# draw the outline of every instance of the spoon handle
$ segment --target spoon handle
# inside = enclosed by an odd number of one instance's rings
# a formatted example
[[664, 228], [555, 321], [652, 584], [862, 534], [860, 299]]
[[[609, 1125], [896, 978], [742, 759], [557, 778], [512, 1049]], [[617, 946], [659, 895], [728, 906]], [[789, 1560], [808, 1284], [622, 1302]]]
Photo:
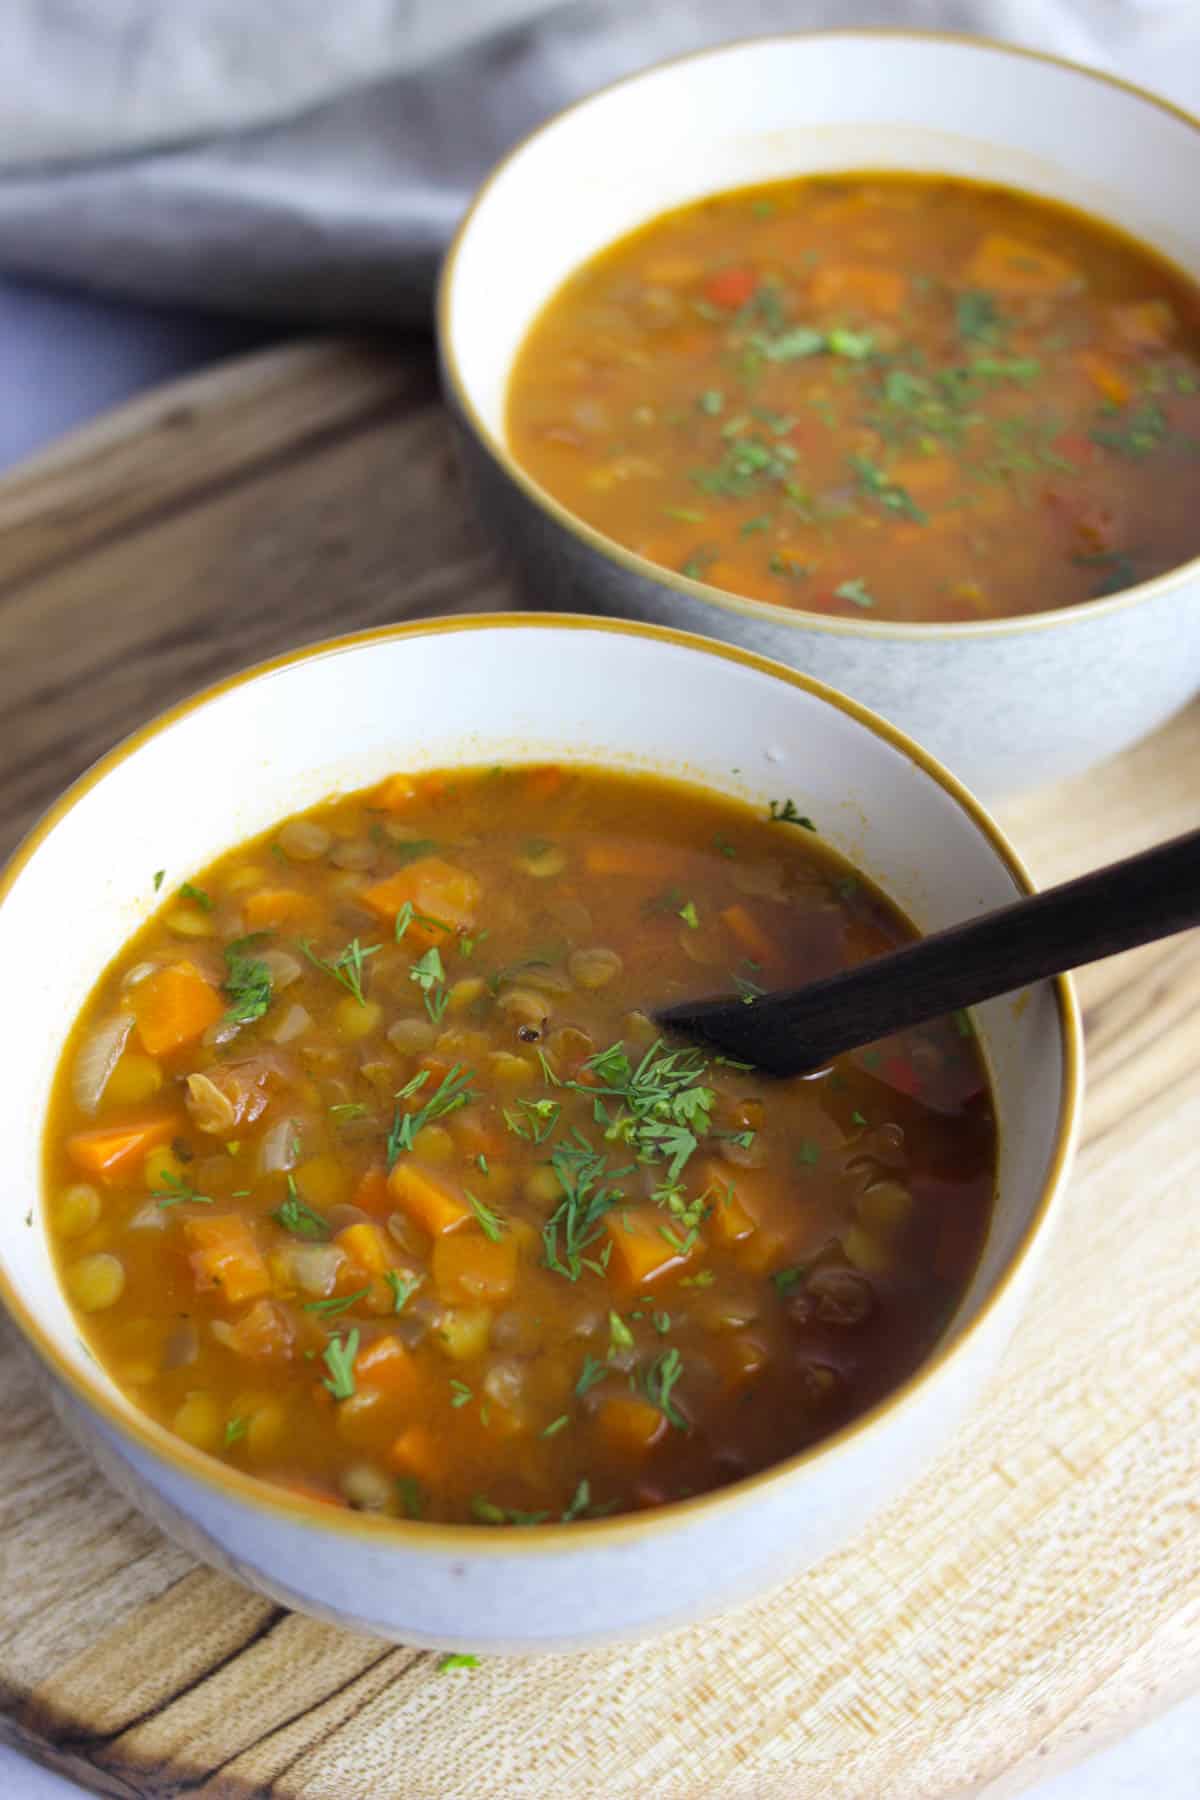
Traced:
[[702, 1039], [769, 1072], [785, 1076], [823, 1065], [830, 1057], [900, 1030], [1200, 924], [1200, 831], [1194, 831], [1161, 845], [799, 989], [769, 994], [749, 1005], [728, 997], [678, 1005], [657, 1014], [661, 1024]]

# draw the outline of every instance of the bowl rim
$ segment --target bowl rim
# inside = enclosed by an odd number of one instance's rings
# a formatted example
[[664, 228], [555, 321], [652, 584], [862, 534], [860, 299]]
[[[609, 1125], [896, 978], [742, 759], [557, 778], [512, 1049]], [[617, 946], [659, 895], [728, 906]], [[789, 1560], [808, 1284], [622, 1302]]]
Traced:
[[[569, 1534], [558, 1520], [504, 1532], [482, 1526], [387, 1518], [322, 1504], [220, 1462], [173, 1435], [126, 1399], [119, 1406], [90, 1371], [68, 1362], [50, 1331], [18, 1292], [0, 1263], [0, 1303], [47, 1369], [92, 1416], [175, 1474], [189, 1478], [227, 1504], [237, 1502], [264, 1516], [409, 1552], [425, 1549], [458, 1555], [563, 1554], [576, 1544], [624, 1544], [695, 1524], [701, 1514], [738, 1511], [763, 1489], [783, 1485], [816, 1459], [831, 1457], [905, 1405], [967, 1347], [1006, 1296], [1045, 1230], [1054, 1200], [1067, 1181], [1080, 1128], [1083, 1056], [1081, 1018], [1072, 981], [1062, 975], [1053, 981], [1061, 1046], [1062, 1091], [1049, 1169], [1029, 1219], [996, 1284], [953, 1345], [944, 1340], [896, 1387], [829, 1437], [722, 1488], [646, 1511], [572, 1522]], [[0, 872], [0, 909], [39, 847], [81, 800], [112, 771], [175, 724], [231, 691], [302, 664], [406, 640], [484, 630], [599, 631], [687, 649], [767, 675], [823, 701], [899, 752], [941, 788], [995, 851], [1023, 895], [1034, 892], [1033, 880], [1012, 845], [985, 807], [941, 764], [896, 726], [823, 682], [755, 652], [666, 626], [579, 614], [517, 612], [462, 615], [373, 628], [305, 645], [226, 676], [143, 723], [84, 771], [29, 829]], [[44, 1188], [40, 1180], [33, 1204], [44, 1216]]]
[[[1200, 578], [1200, 554], [1116, 594], [1026, 614], [962, 622], [914, 622], [839, 618], [745, 597], [689, 577], [644, 558], [582, 520], [525, 471], [509, 449], [503, 435], [492, 431], [479, 415], [461, 373], [449, 317], [459, 255], [474, 222], [501, 176], [529, 147], [571, 115], [656, 74], [765, 44], [803, 45], [816, 41], [841, 39], [899, 41], [928, 46], [950, 44], [980, 52], [1047, 64], [1132, 96], [1200, 133], [1200, 116], [1132, 81], [1067, 57], [980, 35], [882, 26], [846, 26], [805, 31], [752, 34], [667, 58], [617, 79], [568, 104], [522, 136], [489, 171], [474, 192], [442, 260], [436, 292], [435, 325], [446, 399], [483, 449], [530, 502], [579, 543], [627, 573], [728, 613], [782, 627], [870, 641], [899, 641], [911, 644], [1007, 637], [1107, 616], [1162, 597]], [[533, 324], [536, 313], [525, 322], [526, 333]]]

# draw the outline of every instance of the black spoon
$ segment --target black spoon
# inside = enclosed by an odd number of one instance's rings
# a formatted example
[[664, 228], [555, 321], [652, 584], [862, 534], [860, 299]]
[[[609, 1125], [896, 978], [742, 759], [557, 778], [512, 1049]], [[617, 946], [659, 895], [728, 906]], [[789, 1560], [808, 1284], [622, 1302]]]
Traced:
[[1200, 924], [1200, 831], [1193, 831], [1155, 848], [922, 939], [912, 945], [798, 989], [768, 993], [749, 1002], [728, 995], [659, 1009], [655, 1017], [664, 1028], [691, 1037], [777, 1076], [795, 1075], [824, 1066], [832, 1057], [914, 1025]]

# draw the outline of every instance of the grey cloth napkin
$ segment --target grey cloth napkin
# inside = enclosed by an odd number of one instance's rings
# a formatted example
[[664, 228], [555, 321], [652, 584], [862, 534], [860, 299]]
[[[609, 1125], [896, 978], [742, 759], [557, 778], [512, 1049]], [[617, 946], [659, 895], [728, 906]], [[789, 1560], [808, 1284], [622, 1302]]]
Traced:
[[1120, 63], [1124, 47], [1140, 32], [1165, 30], [1181, 8], [1163, 0], [909, 0], [873, 6], [838, 0], [573, 0], [157, 0], [6, 0], [0, 59], [0, 269], [146, 299], [294, 319], [409, 324], [426, 320], [438, 260], [479, 178], [524, 132], [574, 98], [639, 67], [711, 43], [760, 32], [874, 23], [984, 33], [1097, 63]]

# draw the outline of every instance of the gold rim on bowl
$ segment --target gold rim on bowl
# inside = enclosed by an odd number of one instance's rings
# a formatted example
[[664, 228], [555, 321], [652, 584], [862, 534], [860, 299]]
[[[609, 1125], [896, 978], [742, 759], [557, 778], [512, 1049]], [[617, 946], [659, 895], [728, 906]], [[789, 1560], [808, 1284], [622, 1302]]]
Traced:
[[[185, 1443], [122, 1397], [119, 1404], [90, 1371], [71, 1364], [0, 1265], [0, 1299], [27, 1341], [57, 1378], [120, 1437], [226, 1500], [235, 1499], [263, 1513], [319, 1530], [400, 1541], [407, 1550], [426, 1548], [461, 1554], [563, 1553], [581, 1532], [589, 1542], [627, 1542], [685, 1524], [702, 1512], [737, 1510], [753, 1493], [788, 1480], [811, 1460], [835, 1454], [910, 1400], [980, 1328], [1006, 1293], [1045, 1227], [1051, 1206], [1068, 1174], [1078, 1133], [1082, 1091], [1082, 1035], [1077, 1000], [1068, 977], [1054, 981], [1062, 1048], [1063, 1086], [1053, 1155], [1037, 1205], [995, 1286], [953, 1345], [943, 1342], [907, 1378], [872, 1407], [820, 1442], [725, 1487], [646, 1512], [572, 1523], [568, 1532], [557, 1522], [501, 1531], [478, 1525], [454, 1525], [376, 1517], [322, 1505], [229, 1466]], [[372, 629], [303, 647], [234, 674], [178, 703], [134, 731], [80, 776], [31, 828], [0, 873], [0, 909], [33, 855], [74, 806], [123, 761], [177, 722], [233, 689], [310, 660], [344, 654], [370, 644], [478, 630], [580, 630], [612, 633], [675, 645], [741, 665], [815, 696], [891, 745], [939, 786], [988, 841], [1023, 895], [1035, 891], [1030, 874], [992, 816], [947, 770], [898, 728], [820, 681], [742, 648], [662, 626], [571, 614], [476, 614]]]
[[451, 295], [459, 252], [474, 220], [499, 178], [526, 149], [566, 118], [657, 72], [724, 55], [757, 43], [802, 43], [837, 38], [959, 45], [985, 53], [1021, 58], [1065, 69], [1085, 79], [1131, 95], [1200, 133], [1200, 117], [1137, 84], [1059, 55], [975, 35], [867, 26], [748, 36], [667, 59], [612, 82], [565, 107], [526, 134], [492, 169], [476, 190], [443, 259], [436, 299], [436, 331], [448, 400], [481, 447], [528, 500], [585, 547], [639, 578], [655, 582], [685, 597], [749, 619], [837, 636], [911, 642], [1000, 637], [1105, 616], [1162, 596], [1200, 576], [1200, 555], [1114, 595], [1014, 617], [947, 623], [841, 619], [744, 597], [683, 575], [638, 555], [580, 519], [523, 469], [500, 434], [493, 432], [480, 417], [463, 382], [450, 324]]

